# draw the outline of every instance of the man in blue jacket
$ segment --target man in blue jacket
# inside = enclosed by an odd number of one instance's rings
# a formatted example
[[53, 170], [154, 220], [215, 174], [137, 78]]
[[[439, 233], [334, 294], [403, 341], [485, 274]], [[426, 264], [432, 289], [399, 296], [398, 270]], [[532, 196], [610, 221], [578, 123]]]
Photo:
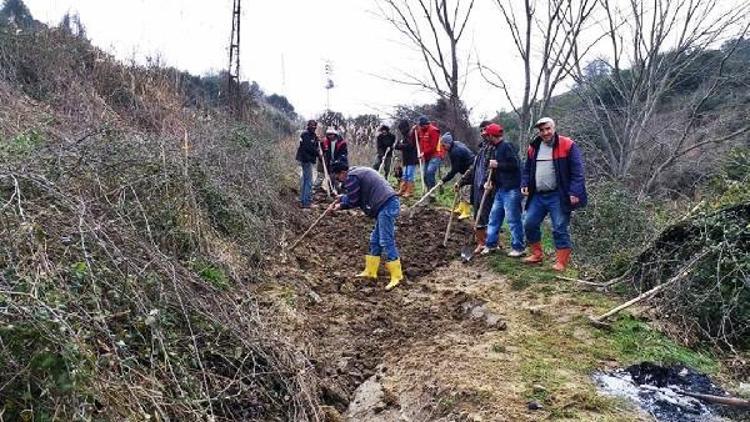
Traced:
[[310, 208], [312, 201], [312, 186], [313, 182], [312, 175], [313, 169], [319, 154], [318, 146], [319, 140], [316, 133], [317, 123], [315, 120], [309, 120], [305, 131], [301, 133], [298, 148], [296, 154], [296, 159], [300, 164], [302, 170], [300, 192], [300, 206], [304, 209]]
[[358, 207], [368, 216], [377, 220], [370, 236], [369, 254], [365, 256], [365, 270], [356, 276], [366, 278], [377, 279], [378, 269], [382, 253], [386, 254], [386, 261], [385, 265], [390, 274], [390, 281], [386, 288], [387, 292], [397, 286], [403, 278], [401, 263], [395, 239], [395, 223], [400, 211], [400, 204], [397, 194], [386, 180], [376, 171], [368, 167], [355, 167], [349, 168], [345, 162], [332, 162], [332, 170], [337, 181], [344, 184], [346, 194], [338, 196], [336, 201], [332, 206], [332, 210], [347, 209]]
[[[463, 174], [469, 170], [474, 161], [475, 155], [466, 145], [459, 141], [455, 141], [449, 131], [442, 135], [440, 142], [446, 152], [447, 151], [451, 165], [451, 170], [441, 180], [444, 185], [451, 180], [458, 174]], [[460, 200], [456, 208], [453, 212], [459, 214], [459, 219], [464, 219], [469, 217], [471, 212], [471, 206], [469, 201], [470, 189], [466, 185], [460, 192], [456, 192], [456, 195], [460, 195]]]
[[531, 247], [531, 255], [522, 261], [531, 264], [540, 264], [543, 260], [540, 225], [548, 213], [552, 221], [554, 243], [556, 248], [556, 262], [552, 268], [557, 271], [564, 271], [570, 258], [572, 245], [568, 228], [572, 210], [587, 205], [587, 199], [584, 175], [584, 165], [580, 150], [572, 140], [556, 133], [555, 123], [550, 117], [544, 117], [535, 124], [539, 134], [530, 145], [527, 152], [527, 158], [522, 176], [521, 191], [527, 198], [524, 226], [526, 237]]
[[492, 144], [496, 145], [494, 154], [489, 163], [490, 168], [494, 169], [493, 179], [491, 185], [495, 190], [495, 196], [489, 216], [486, 245], [482, 253], [487, 254], [498, 247], [499, 233], [504, 220], [507, 219], [511, 240], [511, 249], [507, 255], [511, 257], [521, 257], [525, 248], [522, 219], [521, 196], [520, 188], [521, 178], [521, 165], [516, 147], [505, 139], [503, 135], [504, 131], [502, 125], [493, 124], [488, 126], [485, 132]]

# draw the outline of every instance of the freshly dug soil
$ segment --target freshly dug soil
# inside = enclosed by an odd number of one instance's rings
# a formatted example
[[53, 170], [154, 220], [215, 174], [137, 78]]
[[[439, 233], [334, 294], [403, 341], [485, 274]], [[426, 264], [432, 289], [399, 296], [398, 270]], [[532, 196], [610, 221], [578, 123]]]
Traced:
[[[357, 279], [353, 276], [362, 270], [374, 221], [357, 210], [339, 211], [325, 218], [308, 238], [294, 252], [294, 258], [299, 268], [321, 282], [312, 288], [319, 299], [307, 301], [304, 311], [309, 323], [310, 337], [315, 340], [318, 351], [317, 369], [325, 380], [322, 390], [326, 402], [343, 412], [357, 387], [374, 374], [387, 353], [390, 357], [410, 348], [405, 346], [453, 331], [462, 330], [484, 331], [497, 328], [489, 327], [480, 319], [470, 317], [471, 304], [480, 303], [477, 299], [457, 290], [434, 291], [424, 280], [436, 269], [444, 266], [460, 256], [460, 247], [473, 240], [471, 225], [467, 222], [454, 220], [452, 235], [446, 248], [442, 243], [449, 216], [449, 211], [425, 207], [409, 219], [409, 210], [404, 206], [397, 221], [396, 240], [400, 252], [406, 280], [391, 292], [384, 291], [389, 276], [382, 263], [378, 281]], [[325, 204], [309, 213], [310, 223], [323, 211]]]

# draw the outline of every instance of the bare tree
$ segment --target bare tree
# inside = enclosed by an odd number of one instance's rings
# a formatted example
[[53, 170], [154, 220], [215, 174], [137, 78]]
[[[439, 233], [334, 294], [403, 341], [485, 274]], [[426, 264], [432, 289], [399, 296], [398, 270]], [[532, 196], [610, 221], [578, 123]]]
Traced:
[[517, 0], [495, 0], [503, 19], [503, 23], [509, 32], [514, 45], [523, 62], [524, 80], [521, 101], [514, 99], [515, 95], [502, 73], [479, 63], [479, 69], [486, 81], [495, 87], [502, 90], [518, 119], [522, 139], [529, 138], [534, 121], [545, 113], [556, 90], [562, 81], [569, 76], [569, 68], [579, 39], [596, 6], [596, 0], [524, 0], [520, 12]]
[[[724, 10], [719, 7], [721, 0], [599, 0], [604, 18], [605, 33], [601, 47], [607, 52], [597, 61], [600, 71], [594, 72], [582, 65], [580, 50], [575, 49], [571, 69], [578, 86], [576, 90], [595, 122], [599, 135], [589, 146], [599, 153], [603, 166], [611, 177], [622, 180], [632, 177], [635, 165], [647, 170], [638, 181], [641, 198], [650, 193], [663, 173], [672, 166], [705, 145], [724, 142], [747, 133], [750, 127], [746, 124], [735, 127], [708, 124], [706, 117], [706, 104], [727, 79], [724, 73], [724, 63], [735, 51], [736, 45], [722, 49], [718, 60], [705, 61], [704, 53], [722, 37], [742, 39], [747, 30], [747, 24], [739, 24], [748, 10], [748, 4], [738, 4]], [[667, 104], [676, 86], [686, 79], [698, 76], [705, 82], [678, 104]]]
[[426, 79], [419, 75], [404, 73], [402, 78], [392, 80], [399, 83], [420, 87], [436, 94], [449, 104], [450, 112], [449, 125], [465, 139], [474, 137], [468, 125], [468, 113], [460, 97], [461, 92], [466, 80], [466, 71], [468, 66], [464, 66], [459, 47], [474, 7], [475, 0], [466, 1], [456, 0], [376, 0], [382, 16], [417, 50], [423, 61], [427, 75]]

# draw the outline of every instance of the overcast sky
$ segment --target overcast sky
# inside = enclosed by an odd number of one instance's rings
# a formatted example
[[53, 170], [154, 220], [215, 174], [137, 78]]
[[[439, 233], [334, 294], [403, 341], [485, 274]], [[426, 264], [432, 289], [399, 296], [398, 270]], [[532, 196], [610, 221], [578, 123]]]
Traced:
[[[258, 81], [267, 94], [274, 93], [284, 94], [304, 117], [311, 117], [326, 109], [324, 65], [327, 59], [333, 63], [335, 89], [331, 89], [331, 108], [349, 115], [372, 113], [384, 116], [397, 104], [419, 104], [435, 101], [435, 96], [412, 87], [395, 84], [384, 78], [399, 76], [399, 71], [424, 75], [424, 65], [417, 52], [406, 46], [395, 30], [378, 15], [375, 0], [244, 0], [242, 12], [241, 79]], [[56, 26], [66, 12], [78, 13], [93, 43], [123, 60], [135, 59], [141, 62], [148, 56], [159, 56], [165, 64], [199, 74], [227, 69], [228, 63], [228, 46], [230, 37], [232, 0], [24, 0], [36, 19]], [[518, 100], [523, 79], [522, 63], [506, 31], [495, 1], [477, 0], [468, 31], [461, 41], [473, 64], [477, 57], [504, 77], [511, 89], [514, 100]], [[462, 97], [472, 111], [471, 118], [474, 124], [500, 110], [510, 110], [510, 104], [502, 92], [489, 86], [476, 71], [470, 73]], [[720, 0], [724, 8], [740, 4], [747, 6], [747, 0]]]
[[[381, 78], [397, 76], [399, 70], [421, 73], [422, 65], [415, 53], [404, 45], [392, 27], [377, 15], [374, 0], [244, 0], [242, 13], [241, 74], [243, 79], [257, 81], [267, 93], [280, 93], [287, 96], [301, 114], [311, 116], [326, 109], [324, 62], [329, 59], [333, 64], [335, 88], [331, 92], [331, 108], [352, 115], [367, 113], [386, 114], [394, 105], [432, 102], [434, 97], [417, 89], [395, 84]], [[77, 12], [94, 44], [124, 60], [132, 58], [141, 61], [147, 56], [159, 55], [166, 64], [198, 74], [225, 69], [228, 63], [227, 52], [231, 29], [232, 0], [25, 0], [34, 17], [46, 23], [57, 24], [66, 12]], [[466, 34], [466, 49], [500, 58], [508, 67], [512, 56], [508, 43], [500, 43], [500, 17], [491, 2], [477, 1], [471, 32]], [[471, 120], [479, 120], [509, 106], [501, 92], [489, 89], [477, 73], [470, 78], [464, 93], [465, 102], [474, 109]]]

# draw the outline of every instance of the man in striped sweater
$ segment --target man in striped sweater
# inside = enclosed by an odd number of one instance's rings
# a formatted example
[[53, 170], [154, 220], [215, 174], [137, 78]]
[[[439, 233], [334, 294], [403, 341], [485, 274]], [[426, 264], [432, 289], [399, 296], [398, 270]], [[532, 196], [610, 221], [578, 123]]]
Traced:
[[395, 223], [400, 211], [400, 203], [397, 194], [386, 180], [376, 171], [368, 167], [355, 167], [349, 168], [345, 162], [332, 162], [332, 170], [337, 181], [344, 184], [346, 194], [338, 196], [336, 203], [332, 204], [333, 210], [346, 209], [358, 207], [368, 216], [376, 220], [375, 225], [370, 236], [369, 252], [365, 257], [365, 270], [356, 276], [366, 278], [377, 279], [378, 269], [382, 254], [386, 256], [385, 266], [390, 274], [390, 283], [385, 287], [387, 291], [392, 290], [402, 281], [403, 277], [400, 258], [395, 239]]

